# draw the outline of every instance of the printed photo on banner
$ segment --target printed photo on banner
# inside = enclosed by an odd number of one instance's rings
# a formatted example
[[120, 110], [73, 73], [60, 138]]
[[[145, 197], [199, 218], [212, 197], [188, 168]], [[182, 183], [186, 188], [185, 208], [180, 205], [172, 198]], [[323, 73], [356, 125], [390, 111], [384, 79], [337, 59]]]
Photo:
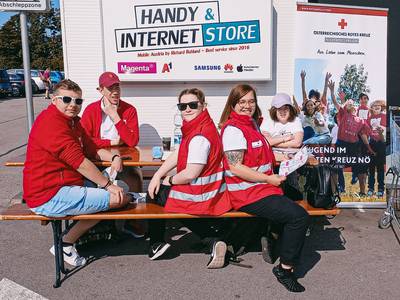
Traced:
[[104, 0], [102, 5], [103, 11], [103, 23], [106, 64], [106, 68], [118, 74], [122, 80], [149, 80], [184, 81], [199, 80], [203, 81], [220, 80], [271, 80], [272, 64], [272, 4], [270, 0], [253, 0], [251, 6], [245, 2], [228, 0], [200, 1], [132, 0]]
[[387, 44], [387, 10], [384, 9], [297, 3], [294, 84], [294, 98], [299, 108], [304, 134], [303, 144], [307, 145], [320, 164], [328, 165], [335, 168], [342, 203], [368, 204], [386, 201], [385, 185], [386, 145], [386, 66]]

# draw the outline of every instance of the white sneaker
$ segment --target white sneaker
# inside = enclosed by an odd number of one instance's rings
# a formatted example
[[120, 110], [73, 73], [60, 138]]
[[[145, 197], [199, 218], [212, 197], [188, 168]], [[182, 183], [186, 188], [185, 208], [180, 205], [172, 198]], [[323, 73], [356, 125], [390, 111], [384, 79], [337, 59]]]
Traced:
[[[85, 265], [87, 261], [86, 260], [85, 258], [80, 256], [74, 246], [63, 246], [63, 252], [64, 262], [68, 263], [70, 265], [77, 267]], [[53, 245], [50, 249], [50, 251], [54, 256], [55, 254], [55, 249]]]
[[222, 268], [225, 264], [225, 257], [227, 250], [227, 246], [225, 242], [221, 241], [214, 241], [211, 255], [210, 260], [207, 265], [208, 270], [209, 269], [215, 269]]

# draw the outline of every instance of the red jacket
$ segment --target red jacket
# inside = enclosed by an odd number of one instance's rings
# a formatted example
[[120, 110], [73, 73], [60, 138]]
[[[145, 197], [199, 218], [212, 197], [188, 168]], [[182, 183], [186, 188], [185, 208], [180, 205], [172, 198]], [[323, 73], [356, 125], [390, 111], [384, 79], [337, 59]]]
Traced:
[[96, 153], [96, 146], [86, 134], [79, 122], [79, 117], [71, 118], [66, 116], [58, 110], [56, 106], [50, 104], [46, 110], [42, 111], [36, 119], [29, 135], [26, 158], [23, 174], [23, 197], [29, 207], [33, 208], [41, 205], [47, 202], [58, 192], [61, 187], [74, 185], [83, 186], [83, 176], [75, 170], [80, 166], [85, 157], [95, 157]]
[[[136, 111], [135, 107], [121, 100], [119, 102], [118, 113], [121, 119], [115, 126], [122, 141], [129, 146], [132, 147], [136, 146], [139, 140], [139, 135], [137, 111]], [[102, 148], [111, 146], [109, 139], [101, 139], [100, 134], [100, 130], [102, 119], [101, 99], [89, 105], [88, 105], [83, 113], [81, 123], [87, 133], [93, 140], [98, 148]]]
[[[221, 136], [223, 135], [224, 131], [227, 126], [234, 126], [241, 130], [247, 142], [247, 149], [244, 153], [242, 164], [250, 168], [268, 175], [272, 175], [275, 162], [275, 158], [272, 149], [261, 133], [259, 132], [258, 127], [255, 122], [251, 117], [237, 114], [236, 112], [232, 111], [228, 120], [224, 125], [221, 131]], [[282, 189], [271, 184], [245, 181], [241, 178], [236, 176], [230, 171], [227, 159], [224, 156], [225, 179], [229, 196], [233, 207], [237, 209], [271, 195], [283, 195]]]
[[198, 215], [219, 215], [231, 210], [230, 202], [226, 192], [224, 192], [226, 188], [224, 180], [222, 162], [223, 152], [220, 138], [216, 128], [207, 110], [205, 110], [198, 116], [189, 122], [184, 121], [182, 128], [182, 141], [179, 150], [177, 166], [177, 173], [186, 168], [187, 162], [189, 144], [193, 137], [200, 135], [204, 136], [209, 141], [211, 145], [207, 163], [198, 177], [188, 184], [176, 185], [172, 186], [169, 196], [166, 203], [165, 210], [171, 212], [187, 213]]

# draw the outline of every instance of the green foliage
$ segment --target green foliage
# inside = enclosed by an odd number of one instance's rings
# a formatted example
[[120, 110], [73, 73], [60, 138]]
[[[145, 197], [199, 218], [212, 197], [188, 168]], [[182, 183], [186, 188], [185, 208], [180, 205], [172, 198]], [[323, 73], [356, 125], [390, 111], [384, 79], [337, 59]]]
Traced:
[[368, 72], [365, 72], [363, 63], [358, 66], [356, 64], [348, 65], [346, 64], [343, 75], [341, 75], [339, 85], [338, 91], [339, 93], [343, 91], [346, 94], [345, 99], [353, 99], [357, 104], [359, 100], [358, 97], [360, 93], [366, 93], [366, 94], [370, 93], [370, 89], [368, 85], [367, 87]]
[[[59, 9], [52, 8], [49, 12], [43, 13], [27, 13], [31, 69], [45, 69], [48, 67], [53, 70], [63, 70], [63, 57], [62, 48], [61, 29], [60, 14]], [[0, 29], [0, 68], [23, 68], [22, 49], [20, 27], [20, 19], [19, 15], [14, 15]]]

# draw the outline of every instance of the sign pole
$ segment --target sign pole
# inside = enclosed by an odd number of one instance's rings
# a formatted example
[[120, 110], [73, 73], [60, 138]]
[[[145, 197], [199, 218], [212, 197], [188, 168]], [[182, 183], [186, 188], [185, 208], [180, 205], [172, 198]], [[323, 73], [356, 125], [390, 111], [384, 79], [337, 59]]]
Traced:
[[23, 57], [24, 74], [25, 82], [25, 87], [26, 103], [27, 111], [28, 133], [32, 127], [34, 119], [34, 112], [32, 96], [31, 72], [30, 67], [30, 57], [28, 37], [27, 19], [25, 11], [21, 11], [20, 14], [21, 37]]

